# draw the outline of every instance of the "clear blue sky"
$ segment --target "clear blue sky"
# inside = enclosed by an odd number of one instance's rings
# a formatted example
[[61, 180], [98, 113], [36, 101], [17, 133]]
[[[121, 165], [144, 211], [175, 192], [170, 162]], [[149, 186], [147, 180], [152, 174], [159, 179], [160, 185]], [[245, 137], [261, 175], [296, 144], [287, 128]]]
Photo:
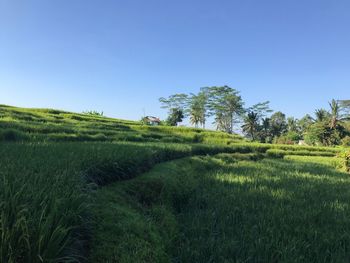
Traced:
[[165, 112], [159, 108], [158, 98], [178, 92], [196, 92], [201, 86], [228, 85], [240, 90], [247, 105], [270, 99], [272, 108], [299, 117], [320, 107], [327, 107], [327, 102], [333, 98], [340, 99], [350, 99], [350, 0], [196, 0], [124, 0], [0, 0], [0, 103], [28, 107], [47, 107], [78, 111], [93, 109], [102, 110], [108, 115], [128, 119], [140, 119], [144, 108], [147, 114], [165, 117]]

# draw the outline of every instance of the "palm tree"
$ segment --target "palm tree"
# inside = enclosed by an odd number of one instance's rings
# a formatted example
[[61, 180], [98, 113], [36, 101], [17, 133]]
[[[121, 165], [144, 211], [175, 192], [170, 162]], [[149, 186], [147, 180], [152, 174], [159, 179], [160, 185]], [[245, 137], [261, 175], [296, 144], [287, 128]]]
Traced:
[[262, 119], [261, 130], [261, 138], [262, 142], [266, 142], [271, 140], [267, 140], [270, 136], [270, 130], [271, 126], [270, 123], [270, 119], [268, 118], [264, 118]]
[[332, 100], [329, 104], [331, 109], [330, 116], [330, 127], [331, 129], [335, 129], [336, 128], [338, 123], [342, 121], [349, 120], [350, 118], [349, 114], [344, 114], [344, 109], [339, 103], [339, 102], [334, 99], [332, 99]]
[[288, 131], [297, 132], [298, 132], [299, 129], [298, 124], [298, 120], [292, 117], [288, 117], [287, 120], [287, 127]]
[[200, 121], [198, 114], [196, 114], [196, 112], [191, 110], [190, 113], [190, 123], [196, 127], [194, 128], [198, 128]]
[[190, 120], [191, 124], [195, 125], [197, 129], [200, 123], [204, 129], [207, 116], [208, 107], [207, 102], [208, 98], [206, 93], [203, 90], [196, 95], [191, 93], [191, 97], [188, 100], [188, 111], [190, 116]]
[[198, 98], [196, 95], [192, 95], [189, 101], [189, 107], [188, 111], [190, 116], [190, 123], [196, 127], [197, 129], [201, 119], [201, 111], [199, 103]]
[[320, 108], [322, 109], [318, 109], [315, 111], [316, 121], [317, 122], [321, 122], [327, 120], [330, 116], [329, 112], [328, 112], [324, 109]]
[[259, 118], [258, 113], [254, 112], [249, 112], [245, 118], [244, 119], [244, 123], [242, 126], [242, 130], [253, 140], [257, 139], [256, 138], [256, 136], [255, 136], [259, 129]]
[[215, 124], [216, 128], [216, 130], [221, 131], [226, 131], [227, 133], [227, 126], [226, 121], [227, 117], [226, 116], [223, 112], [223, 111], [216, 110], [213, 124]]
[[298, 121], [298, 125], [300, 128], [301, 133], [305, 133], [311, 126], [312, 125], [314, 124], [314, 119], [308, 114], [307, 114], [299, 120]]

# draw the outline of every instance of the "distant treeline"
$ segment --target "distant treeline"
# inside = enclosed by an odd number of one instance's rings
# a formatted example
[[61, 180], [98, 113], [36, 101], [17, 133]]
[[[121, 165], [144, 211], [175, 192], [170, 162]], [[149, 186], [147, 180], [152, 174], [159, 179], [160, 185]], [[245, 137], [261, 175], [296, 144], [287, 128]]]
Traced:
[[297, 119], [293, 117], [288, 117], [280, 111], [274, 112], [269, 108], [269, 101], [261, 102], [249, 107], [245, 107], [245, 103], [237, 90], [228, 86], [214, 86], [201, 88], [197, 94], [186, 94], [182, 93], [171, 95], [166, 98], [162, 97], [158, 100], [161, 102], [161, 107], [168, 110], [168, 117], [165, 122], [166, 125], [175, 126], [188, 117], [191, 124], [197, 127], [201, 127], [205, 128], [207, 121], [210, 117], [214, 118], [214, 124], [217, 130], [233, 133], [234, 127], [238, 126], [246, 137], [254, 141], [294, 144], [303, 139], [305, 144], [314, 145], [350, 145], [350, 100], [338, 100], [332, 99], [329, 103], [329, 110], [323, 109], [316, 109], [313, 115], [307, 114], [302, 119]]

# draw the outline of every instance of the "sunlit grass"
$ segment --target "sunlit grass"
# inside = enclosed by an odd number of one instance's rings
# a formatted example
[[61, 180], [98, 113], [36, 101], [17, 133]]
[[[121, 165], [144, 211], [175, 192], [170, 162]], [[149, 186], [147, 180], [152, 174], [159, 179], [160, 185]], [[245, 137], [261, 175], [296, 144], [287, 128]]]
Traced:
[[[329, 164], [311, 163], [279, 159], [265, 159], [258, 161], [248, 161], [245, 157], [234, 154], [233, 161], [229, 163], [226, 155], [186, 159], [159, 165], [149, 173], [128, 182], [114, 184], [100, 190], [96, 209], [100, 224], [97, 228], [94, 237], [92, 255], [92, 262], [106, 262], [115, 260], [119, 262], [206, 262], [210, 260], [214, 262], [347, 262], [350, 251], [350, 175], [335, 170]], [[102, 208], [101, 204], [117, 208], [114, 210]], [[114, 226], [113, 222], [117, 217], [120, 222]], [[135, 250], [129, 250], [128, 245], [132, 246]], [[171, 236], [164, 234], [171, 230]], [[152, 252], [148, 248], [153, 247]]]
[[[223, 262], [230, 260], [237, 262], [307, 262], [316, 259], [320, 262], [343, 262], [349, 246], [349, 175], [334, 170], [343, 166], [345, 161], [335, 156], [343, 149], [336, 148], [262, 144], [245, 142], [240, 136], [218, 132], [182, 127], [157, 127], [143, 126], [137, 122], [98, 117], [49, 109], [25, 109], [0, 105], [0, 142], [0, 175], [0, 262], [84, 262], [86, 256], [93, 262]], [[192, 156], [216, 154], [214, 157], [197, 157], [167, 163], [156, 167], [152, 172], [139, 176], [161, 162]], [[319, 242], [315, 246], [310, 240]]]
[[[106, 117], [94, 116], [51, 109], [31, 109], [12, 107], [0, 105], [0, 141], [105, 141], [111, 141], [161, 142], [190, 143], [195, 143], [228, 144], [238, 142], [243, 140], [242, 136], [218, 132], [192, 128], [182, 127], [175, 127], [160, 126], [158, 127], [143, 125], [140, 122], [116, 119]], [[12, 136], [5, 135], [12, 132]]]

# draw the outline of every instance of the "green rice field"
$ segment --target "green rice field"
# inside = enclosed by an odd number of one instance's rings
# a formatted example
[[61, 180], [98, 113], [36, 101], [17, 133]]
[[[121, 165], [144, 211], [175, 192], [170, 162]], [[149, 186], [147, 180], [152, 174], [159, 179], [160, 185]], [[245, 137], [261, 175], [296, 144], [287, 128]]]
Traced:
[[33, 262], [348, 262], [350, 257], [350, 178], [347, 172], [350, 163], [346, 157], [347, 148], [302, 146], [252, 143], [247, 141], [240, 136], [200, 129], [162, 126], [152, 127], [135, 122], [48, 109], [27, 109], [0, 105], [0, 263]]

